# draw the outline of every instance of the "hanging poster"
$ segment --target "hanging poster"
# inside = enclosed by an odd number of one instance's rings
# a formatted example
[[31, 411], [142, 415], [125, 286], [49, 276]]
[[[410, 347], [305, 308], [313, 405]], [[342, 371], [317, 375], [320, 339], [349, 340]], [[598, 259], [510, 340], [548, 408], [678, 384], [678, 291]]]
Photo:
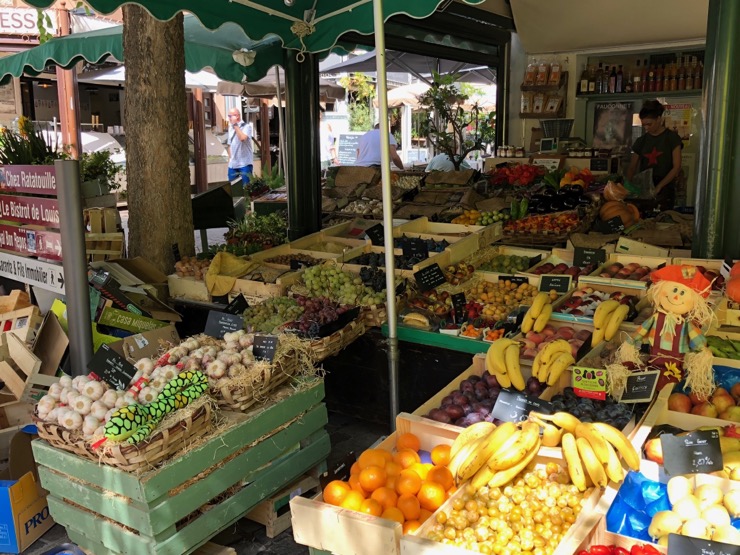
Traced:
[[593, 146], [597, 148], [616, 148], [621, 146], [630, 147], [632, 143], [632, 128], [633, 102], [600, 102], [595, 104], [594, 113]]
[[665, 127], [674, 131], [683, 139], [684, 147], [689, 146], [692, 133], [692, 113], [693, 107], [691, 103], [683, 103], [681, 104], [669, 104], [665, 105], [665, 110], [664, 114], [665, 122]]

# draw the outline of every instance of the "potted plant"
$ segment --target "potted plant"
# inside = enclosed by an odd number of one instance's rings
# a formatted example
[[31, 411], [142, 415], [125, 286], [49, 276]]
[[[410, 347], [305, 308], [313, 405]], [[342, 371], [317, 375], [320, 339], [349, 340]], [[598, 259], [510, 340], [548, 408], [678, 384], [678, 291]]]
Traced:
[[18, 131], [7, 128], [3, 128], [0, 132], [0, 165], [49, 165], [53, 163], [54, 159], [67, 157], [62, 153], [57, 153], [57, 149], [48, 144], [40, 131], [34, 129], [32, 121], [25, 117], [20, 117], [18, 121]]
[[116, 191], [120, 186], [117, 177], [123, 172], [123, 168], [113, 161], [109, 151], [98, 151], [100, 152], [83, 153], [80, 162], [80, 170], [82, 185], [82, 193], [84, 198], [88, 198], [106, 195]]

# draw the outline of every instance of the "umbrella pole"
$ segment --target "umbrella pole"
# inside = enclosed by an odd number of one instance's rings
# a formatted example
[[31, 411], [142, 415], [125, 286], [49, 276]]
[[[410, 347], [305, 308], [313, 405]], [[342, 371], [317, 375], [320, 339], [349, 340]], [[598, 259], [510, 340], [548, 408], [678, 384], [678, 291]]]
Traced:
[[287, 183], [288, 176], [287, 171], [285, 144], [284, 130], [283, 125], [282, 103], [281, 84], [279, 74], [279, 70], [277, 66], [275, 66], [276, 88], [278, 103], [278, 107], [279, 141], [279, 146], [280, 150], [279, 157], [280, 164], [279, 167], [281, 167]]
[[374, 28], [376, 52], [377, 92], [380, 116], [382, 200], [383, 205], [387, 305], [389, 350], [388, 350], [390, 399], [390, 429], [395, 430], [396, 417], [399, 411], [398, 377], [399, 355], [397, 333], [397, 309], [395, 299], [395, 264], [393, 244], [393, 211], [391, 191], [390, 158], [390, 146], [388, 120], [385, 40], [384, 33], [383, 0], [373, 0]]

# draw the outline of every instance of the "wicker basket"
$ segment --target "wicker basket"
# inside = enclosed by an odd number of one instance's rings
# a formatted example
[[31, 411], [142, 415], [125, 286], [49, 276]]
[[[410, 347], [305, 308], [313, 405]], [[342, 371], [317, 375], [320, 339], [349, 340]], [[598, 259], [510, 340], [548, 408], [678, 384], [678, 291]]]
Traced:
[[311, 346], [312, 352], [315, 358], [316, 362], [320, 362], [338, 353], [354, 341], [366, 331], [366, 325], [363, 316], [361, 315], [355, 320], [336, 332], [326, 337], [312, 341]]
[[362, 307], [360, 315], [363, 322], [366, 327], [381, 327], [387, 320], [387, 305], [384, 303], [380, 304]]
[[69, 430], [55, 423], [43, 421], [34, 415], [33, 419], [40, 437], [55, 447], [93, 461], [115, 467], [123, 471], [132, 472], [149, 469], [169, 459], [195, 441], [210, 432], [212, 423], [211, 402], [207, 402], [192, 412], [188, 411], [184, 417], [166, 429], [156, 431], [148, 440], [137, 445], [125, 443], [114, 444], [108, 448], [102, 447], [94, 451], [87, 442], [81, 438], [79, 432]]

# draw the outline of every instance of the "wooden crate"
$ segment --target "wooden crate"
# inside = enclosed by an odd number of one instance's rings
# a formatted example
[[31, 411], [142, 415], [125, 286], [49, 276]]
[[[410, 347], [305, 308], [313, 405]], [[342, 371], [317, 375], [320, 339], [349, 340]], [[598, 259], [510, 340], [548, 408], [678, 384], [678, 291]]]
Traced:
[[631, 287], [641, 287], [646, 289], [648, 286], [648, 282], [602, 277], [600, 275], [606, 267], [618, 262], [624, 265], [635, 263], [646, 266], [653, 270], [657, 269], [661, 265], [671, 264], [673, 260], [669, 257], [660, 257], [620, 254], [610, 254], [604, 264], [600, 267], [591, 276], [584, 276], [579, 279], [579, 284], [592, 283], [598, 283], [608, 285]]
[[289, 501], [297, 496], [313, 497], [320, 492], [319, 478], [309, 475], [305, 475], [289, 486], [265, 500], [247, 514], [245, 518], [264, 525], [266, 530], [266, 536], [271, 539], [291, 527], [291, 514], [289, 508]]
[[[324, 503], [320, 495], [313, 499], [295, 497], [290, 502], [294, 538], [297, 543], [308, 546], [313, 550], [323, 550], [338, 555], [398, 555], [400, 551], [400, 543], [403, 527], [397, 522], [338, 507]], [[419, 437], [422, 449], [429, 450], [440, 444], [451, 444], [460, 432], [461, 428], [439, 423], [410, 414], [400, 413], [396, 420], [396, 431], [374, 447], [390, 451], [395, 447], [397, 434], [411, 432]]]
[[441, 236], [451, 241], [456, 237], [460, 237], [467, 236], [472, 234], [478, 237], [479, 246], [483, 248], [497, 241], [503, 237], [503, 223], [499, 222], [486, 226], [467, 225], [446, 223], [430, 222], [427, 217], [421, 217], [402, 224], [394, 228], [394, 238], [405, 234], [411, 236], [428, 235]]
[[0, 315], [29, 307], [31, 304], [29, 294], [22, 290], [12, 290], [9, 295], [0, 296]]
[[[647, 290], [643, 287], [639, 285], [634, 285], [639, 282], [631, 281], [633, 285], [629, 286], [625, 285], [609, 285], [597, 283], [580, 283], [578, 288], [585, 287], [589, 287], [596, 291], [609, 293], [620, 292], [635, 296], [639, 299], [643, 299], [647, 295]], [[575, 316], [570, 314], [556, 311], [572, 297], [573, 291], [557, 299], [553, 306], [552, 320], [561, 322], [578, 323], [593, 326], [593, 316]], [[634, 333], [640, 326], [630, 321], [624, 320], [618, 329]]]
[[[11, 333], [0, 334], [0, 380], [3, 384], [0, 394], [0, 407], [20, 402], [34, 402], [32, 394], [36, 395], [58, 381], [54, 375], [48, 375], [40, 373], [42, 362], [21, 340]], [[56, 373], [56, 368], [48, 370]]]
[[212, 302], [212, 297], [209, 292], [204, 279], [198, 280], [191, 276], [181, 277], [176, 274], [172, 274], [167, 277], [167, 284], [170, 298], [182, 298], [195, 301], [204, 302]]
[[228, 423], [215, 435], [159, 468], [137, 475], [92, 462], [54, 448], [42, 441], [33, 441], [33, 449], [43, 487], [49, 491], [49, 507], [55, 521], [65, 526], [71, 540], [94, 553], [170, 555], [183, 555], [191, 553], [217, 533], [231, 525], [269, 496], [325, 459], [330, 451], [329, 437], [324, 428], [327, 422], [323, 381], [314, 379], [296, 392], [294, 384], [284, 388], [271, 406], [246, 413], [221, 413]]
[[26, 403], [15, 403], [0, 408], [0, 471], [6, 468], [9, 462], [10, 444], [13, 436], [25, 426], [32, 423], [33, 405]]
[[529, 282], [535, 285], [539, 284], [539, 276], [531, 274], [527, 276], [527, 272], [551, 255], [551, 251], [549, 250], [519, 247], [504, 245], [495, 247], [497, 250], [496, 255], [506, 255], [525, 256], [531, 259], [539, 256], [541, 260], [523, 272], [512, 272], [508, 274], [497, 272], [481, 270], [476, 270], [488, 281], [497, 282], [500, 276], [505, 275], [524, 275], [529, 278]]
[[235, 297], [242, 294], [250, 304], [256, 304], [271, 297], [284, 296], [292, 285], [301, 282], [302, 269], [297, 271], [287, 272], [276, 279], [275, 283], [268, 283], [245, 279], [240, 278], [236, 280], [229, 294], [230, 297]]
[[118, 213], [116, 208], [89, 208], [84, 210], [84, 221], [90, 231], [85, 234], [86, 252], [89, 261], [99, 261], [123, 257], [125, 249], [125, 240], [124, 233], [118, 231]]
[[43, 318], [38, 307], [34, 306], [29, 307], [0, 314], [0, 333], [10, 332], [26, 343], [32, 343], [43, 321]]

